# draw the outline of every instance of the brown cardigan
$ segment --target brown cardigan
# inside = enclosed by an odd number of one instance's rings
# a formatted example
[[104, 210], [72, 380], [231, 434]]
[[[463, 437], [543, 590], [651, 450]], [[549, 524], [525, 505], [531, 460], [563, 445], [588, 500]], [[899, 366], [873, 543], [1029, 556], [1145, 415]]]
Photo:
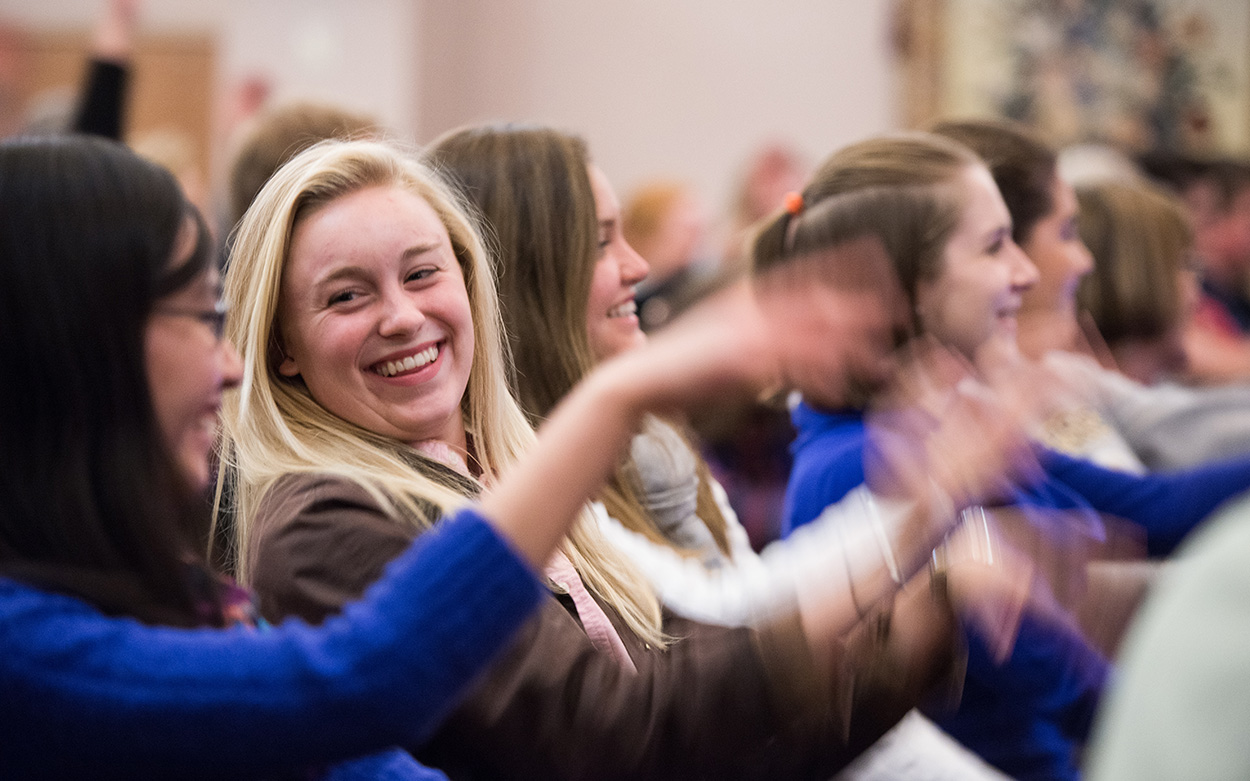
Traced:
[[[951, 668], [953, 641], [935, 648], [924, 670], [903, 670], [889, 658], [889, 615], [874, 616], [857, 628], [837, 650], [832, 674], [817, 672], [796, 618], [759, 630], [717, 628], [666, 615], [665, 632], [680, 639], [663, 651], [643, 644], [610, 607], [603, 605], [639, 670], [634, 676], [593, 647], [578, 623], [570, 599], [553, 596], [466, 699], [415, 753], [419, 760], [443, 770], [452, 779], [520, 778], [553, 779], [829, 778], [898, 721]], [[361, 593], [408, 544], [418, 530], [386, 515], [364, 489], [346, 480], [329, 476], [292, 475], [279, 481], [263, 500], [253, 529], [254, 585], [263, 613], [271, 620], [294, 614], [316, 624]]]

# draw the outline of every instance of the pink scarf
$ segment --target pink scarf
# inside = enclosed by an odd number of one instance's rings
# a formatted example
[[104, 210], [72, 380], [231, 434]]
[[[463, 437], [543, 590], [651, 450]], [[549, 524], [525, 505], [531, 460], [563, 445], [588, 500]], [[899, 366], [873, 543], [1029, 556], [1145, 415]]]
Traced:
[[[612, 657], [625, 669], [636, 674], [636, 668], [614, 626], [604, 611], [591, 595], [573, 565], [562, 552], [558, 551], [552, 557], [545, 570], [547, 577], [566, 591], [573, 601], [584, 630], [592, 643], [598, 650]], [[440, 440], [422, 440], [414, 444], [415, 449], [427, 456], [466, 476], [470, 476], [467, 462], [461, 453]]]
[[563, 552], [557, 551], [550, 560], [544, 571], [548, 578], [565, 589], [573, 601], [584, 629], [592, 644], [599, 650], [614, 658], [623, 668], [632, 673], [638, 672], [617, 631], [604, 611], [590, 594], [580, 576]]

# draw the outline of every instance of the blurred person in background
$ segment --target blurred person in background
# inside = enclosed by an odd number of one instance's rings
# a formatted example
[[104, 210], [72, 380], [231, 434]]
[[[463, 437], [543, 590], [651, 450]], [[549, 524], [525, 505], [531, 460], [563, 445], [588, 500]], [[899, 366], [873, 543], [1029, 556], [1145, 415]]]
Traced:
[[1215, 385], [1250, 380], [1250, 340], [1246, 337], [1250, 324], [1250, 281], [1250, 162], [1230, 159], [1201, 160], [1169, 154], [1148, 154], [1141, 158], [1142, 166], [1149, 176], [1165, 185], [1185, 203], [1194, 236], [1194, 254], [1202, 295], [1185, 335], [1188, 364], [1187, 380], [1197, 384]]
[[656, 181], [640, 185], [621, 206], [621, 230], [625, 239], [649, 263], [649, 274], [637, 285], [636, 300], [640, 325], [645, 332], [655, 331], [711, 289], [719, 276], [719, 261], [708, 255], [708, 230], [707, 217], [693, 190], [683, 183], [672, 181]]

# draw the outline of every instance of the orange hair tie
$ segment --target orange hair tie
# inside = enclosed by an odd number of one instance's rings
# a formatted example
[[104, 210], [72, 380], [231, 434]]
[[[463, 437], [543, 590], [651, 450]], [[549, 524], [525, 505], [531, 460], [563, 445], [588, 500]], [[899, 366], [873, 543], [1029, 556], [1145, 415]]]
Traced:
[[792, 216], [799, 214], [802, 210], [804, 205], [802, 193], [795, 191], [791, 191], [786, 194], [783, 202], [785, 211]]

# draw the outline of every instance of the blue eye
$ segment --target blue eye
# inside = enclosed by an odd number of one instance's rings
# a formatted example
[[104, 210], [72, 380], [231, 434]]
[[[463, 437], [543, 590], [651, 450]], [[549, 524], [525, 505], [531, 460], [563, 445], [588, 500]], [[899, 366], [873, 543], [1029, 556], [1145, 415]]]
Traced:
[[413, 271], [408, 274], [405, 281], [420, 281], [428, 278], [435, 273], [436, 269], [432, 268], [422, 268]]
[[341, 303], [345, 303], [353, 301], [358, 295], [355, 291], [347, 290], [337, 293], [336, 293], [329, 298], [328, 303], [330, 305]]

